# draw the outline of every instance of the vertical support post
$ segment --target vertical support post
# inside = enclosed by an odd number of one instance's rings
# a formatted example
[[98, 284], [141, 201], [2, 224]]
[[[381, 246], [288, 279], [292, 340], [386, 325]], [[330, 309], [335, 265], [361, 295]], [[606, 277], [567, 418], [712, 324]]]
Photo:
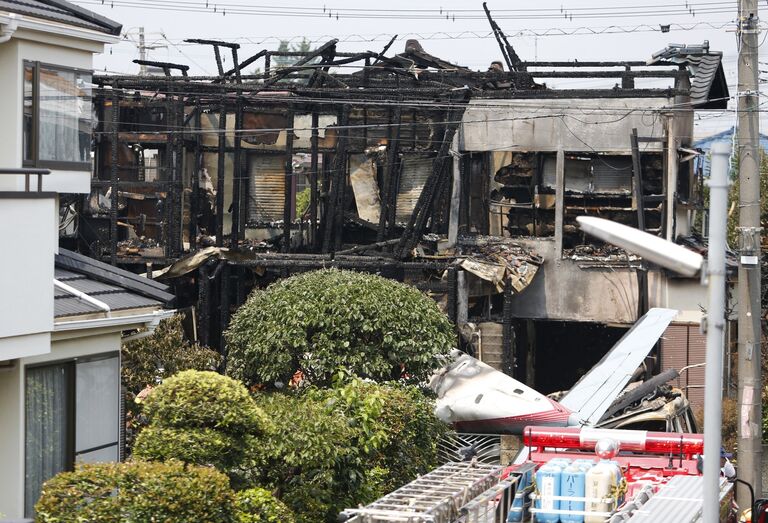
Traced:
[[468, 321], [468, 307], [469, 293], [466, 276], [466, 272], [460, 269], [457, 273], [457, 304], [456, 323], [459, 325]]
[[195, 110], [194, 122], [195, 132], [195, 137], [194, 168], [191, 177], [190, 208], [189, 233], [190, 251], [193, 252], [197, 250], [197, 238], [200, 188], [201, 175], [203, 167], [202, 138], [202, 121], [201, 108], [198, 101]]
[[312, 111], [311, 122], [312, 132], [311, 137], [310, 182], [310, 219], [309, 242], [313, 250], [317, 249], [317, 229], [318, 207], [318, 186], [319, 144], [319, 115], [316, 111]]
[[285, 176], [284, 183], [283, 242], [282, 251], [288, 253], [291, 249], [291, 229], [293, 213], [293, 209], [295, 205], [295, 201], [293, 189], [293, 160], [294, 114], [292, 106], [287, 113], [287, 122], [285, 156]]
[[226, 120], [227, 116], [226, 107], [226, 103], [223, 98], [220, 106], [218, 132], [217, 184], [216, 205], [216, 246], [223, 247], [224, 225], [224, 201], [225, 179], [226, 141]]
[[563, 235], [564, 215], [565, 211], [564, 206], [565, 176], [565, 159], [564, 152], [561, 147], [557, 152], [556, 157], [556, 169], [555, 222], [555, 255], [558, 263], [562, 256], [563, 246]]
[[458, 315], [457, 310], [458, 299], [457, 295], [458, 287], [458, 269], [455, 267], [449, 267], [447, 271], [448, 286], [447, 305], [447, 312], [450, 319], [455, 323], [456, 323]]
[[228, 351], [226, 346], [225, 333], [229, 323], [230, 315], [230, 269], [229, 262], [222, 259], [219, 263], [223, 265], [220, 268], [220, 306], [219, 310], [220, 316], [220, 328], [219, 351], [222, 357], [220, 368], [226, 368], [228, 356]]
[[645, 232], [645, 214], [643, 194], [641, 164], [637, 129], [633, 127], [631, 134], [632, 161], [633, 165], [633, 180], [635, 199], [637, 210], [637, 215], [638, 229]]
[[234, 142], [233, 165], [233, 182], [231, 232], [230, 243], [232, 248], [238, 248], [241, 231], [241, 203], [242, 169], [242, 146], [241, 130], [243, 127], [243, 101], [238, 90], [238, 95], [235, 112], [235, 127]]
[[461, 176], [461, 156], [459, 152], [461, 147], [462, 129], [461, 125], [454, 137], [451, 149], [451, 153], [453, 156], [451, 194], [448, 233], [448, 248], [455, 248], [457, 243], [458, 235], [462, 183]]
[[388, 235], [388, 230], [394, 223], [394, 210], [398, 188], [398, 184], [396, 184], [398, 155], [400, 136], [400, 127], [402, 111], [401, 106], [396, 106], [391, 120], [391, 125], [388, 132], [387, 153], [385, 170], [382, 182], [384, 190], [381, 200], [382, 204], [377, 234], [377, 242], [383, 241]]
[[110, 175], [111, 198], [110, 199], [110, 263], [116, 266], [117, 258], [117, 235], [119, 179], [118, 178], [118, 136], [119, 114], [119, 105], [120, 99], [118, 89], [113, 89], [111, 98], [112, 102], [110, 143], [111, 166]]
[[198, 320], [199, 330], [198, 335], [201, 345], [206, 346], [210, 345], [210, 284], [208, 263], [203, 263], [198, 270]]
[[728, 189], [728, 167], [729, 145], [716, 142], [711, 149], [712, 157], [710, 187], [709, 246], [706, 270], [708, 279], [707, 338], [705, 378], [704, 445], [704, 458], [703, 523], [718, 523], [720, 510], [719, 504], [720, 455], [722, 424], [722, 380], [725, 315], [725, 263]]
[[512, 307], [511, 303], [513, 295], [513, 290], [511, 282], [508, 278], [505, 283], [503, 298], [502, 325], [502, 371], [508, 375], [513, 376], [516, 363], [514, 350], [515, 344], [515, 334], [512, 322]]
[[[738, 118], [739, 196], [739, 211], [740, 259], [738, 275], [738, 357], [739, 427], [738, 453], [739, 477], [753, 487], [756, 493], [762, 493], [762, 458], [761, 435], [762, 420], [761, 403], [761, 267], [760, 142], [759, 134], [760, 122], [760, 97], [758, 81], [759, 65], [759, 33], [758, 0], [740, 0], [738, 35], [740, 42], [739, 51], [737, 100]], [[743, 486], [736, 490], [740, 506], [748, 506], [749, 494]]]

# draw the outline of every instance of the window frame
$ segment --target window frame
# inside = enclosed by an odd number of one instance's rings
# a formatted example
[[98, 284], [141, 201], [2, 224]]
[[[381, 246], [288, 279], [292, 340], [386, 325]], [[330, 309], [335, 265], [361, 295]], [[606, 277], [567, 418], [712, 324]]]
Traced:
[[[30, 135], [32, 159], [25, 159], [25, 145], [22, 138], [22, 163], [23, 167], [44, 168], [73, 171], [92, 171], [92, 161], [83, 162], [56, 160], [40, 160], [39, 155], [40, 109], [40, 72], [41, 68], [78, 74], [90, 74], [92, 83], [93, 70], [70, 67], [33, 60], [23, 60], [22, 69], [22, 137], [24, 133], [23, 125], [24, 113], [23, 107], [25, 95], [24, 83], [26, 79], [26, 67], [32, 67], [32, 120]], [[91, 105], [91, 122], [93, 113]]]
[[[78, 456], [90, 452], [117, 445], [118, 462], [123, 460], [122, 447], [123, 443], [122, 430], [118, 427], [118, 440], [114, 443], [105, 444], [79, 451], [76, 450], [77, 424], [77, 364], [82, 363], [117, 358], [118, 364], [118, 423], [122, 426], [125, 422], [124, 412], [121, 405], [123, 397], [120, 373], [122, 366], [121, 351], [107, 351], [107, 352], [30, 364], [24, 366], [24, 394], [23, 399], [24, 425], [24, 453], [23, 457], [24, 467], [24, 482], [23, 486], [25, 513], [28, 493], [26, 479], [27, 474], [26, 465], [27, 455], [29, 451], [27, 444], [26, 412], [28, 399], [26, 389], [27, 371], [30, 369], [50, 367], [64, 367], [66, 374], [66, 388], [65, 392], [67, 409], [66, 416], [67, 427], [65, 441], [66, 464], [65, 471], [72, 471], [77, 463]], [[25, 515], [25, 517], [32, 517], [32, 515]]]

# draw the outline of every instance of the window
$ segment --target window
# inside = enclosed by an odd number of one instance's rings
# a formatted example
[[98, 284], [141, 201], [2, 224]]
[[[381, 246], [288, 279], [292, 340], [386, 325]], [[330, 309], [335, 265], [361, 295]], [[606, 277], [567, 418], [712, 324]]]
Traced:
[[99, 357], [26, 368], [25, 392], [25, 517], [33, 517], [34, 506], [39, 496], [43, 483], [58, 473], [73, 468], [75, 462], [89, 463], [115, 461], [119, 460], [119, 428], [120, 424], [119, 395], [119, 357], [113, 353]]
[[91, 72], [65, 68], [33, 62], [24, 62], [23, 139], [23, 157], [25, 166], [32, 166], [65, 169], [90, 169], [91, 133], [92, 129]]

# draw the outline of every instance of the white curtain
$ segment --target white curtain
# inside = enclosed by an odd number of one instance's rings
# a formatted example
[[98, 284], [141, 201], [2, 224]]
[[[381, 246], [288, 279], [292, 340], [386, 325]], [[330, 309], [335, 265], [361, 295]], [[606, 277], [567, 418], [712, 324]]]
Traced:
[[65, 364], [26, 369], [25, 397], [26, 401], [25, 460], [25, 517], [32, 517], [35, 504], [40, 494], [43, 483], [67, 467], [67, 377], [68, 369]]
[[39, 159], [50, 161], [81, 162], [89, 161], [90, 138], [91, 126], [90, 75], [71, 71], [62, 71], [40, 67], [39, 94]]

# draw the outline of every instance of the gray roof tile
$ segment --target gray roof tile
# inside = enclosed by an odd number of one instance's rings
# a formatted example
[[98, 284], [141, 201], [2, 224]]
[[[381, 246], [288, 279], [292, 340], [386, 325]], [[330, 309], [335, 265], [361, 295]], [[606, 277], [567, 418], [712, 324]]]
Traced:
[[120, 24], [98, 14], [64, 0], [0, 0], [0, 10], [43, 19], [88, 29], [112, 35], [119, 35], [122, 28]]

